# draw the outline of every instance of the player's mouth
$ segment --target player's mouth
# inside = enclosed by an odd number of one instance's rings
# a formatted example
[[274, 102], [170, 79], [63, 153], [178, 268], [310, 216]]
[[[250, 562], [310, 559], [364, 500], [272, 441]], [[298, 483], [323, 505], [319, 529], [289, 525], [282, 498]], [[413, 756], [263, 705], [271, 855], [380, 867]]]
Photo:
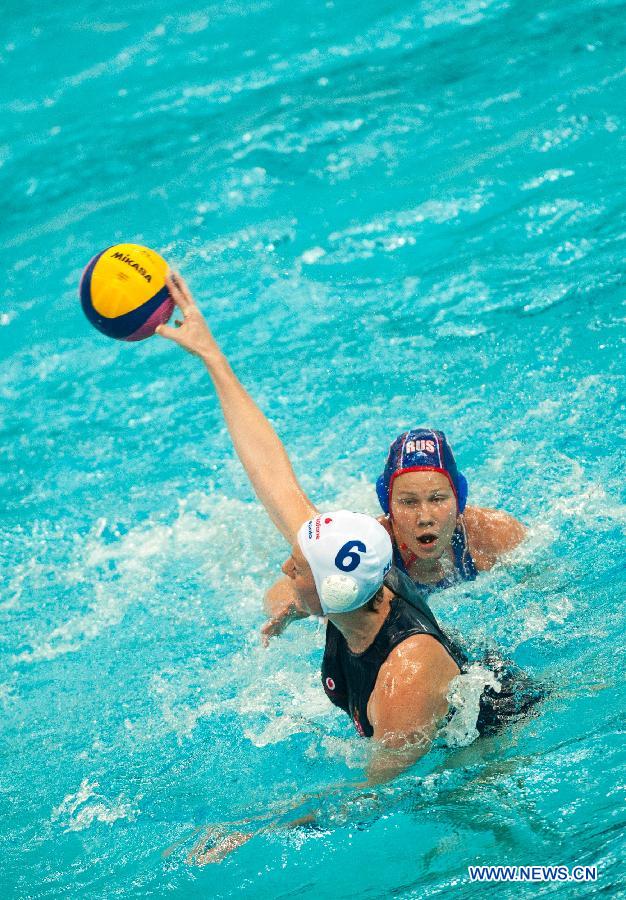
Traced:
[[417, 536], [417, 542], [422, 546], [427, 547], [432, 546], [437, 542], [438, 535], [434, 533], [424, 533], [424, 534]]

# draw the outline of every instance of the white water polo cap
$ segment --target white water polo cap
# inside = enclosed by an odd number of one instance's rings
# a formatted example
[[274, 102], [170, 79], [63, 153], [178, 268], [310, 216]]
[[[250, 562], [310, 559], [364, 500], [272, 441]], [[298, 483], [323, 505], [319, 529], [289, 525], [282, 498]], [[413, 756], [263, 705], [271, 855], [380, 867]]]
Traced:
[[377, 520], [369, 516], [344, 510], [321, 514], [303, 524], [297, 534], [298, 544], [312, 571], [321, 605], [325, 614], [350, 612], [361, 607], [377, 592], [392, 564], [392, 544], [387, 531]]

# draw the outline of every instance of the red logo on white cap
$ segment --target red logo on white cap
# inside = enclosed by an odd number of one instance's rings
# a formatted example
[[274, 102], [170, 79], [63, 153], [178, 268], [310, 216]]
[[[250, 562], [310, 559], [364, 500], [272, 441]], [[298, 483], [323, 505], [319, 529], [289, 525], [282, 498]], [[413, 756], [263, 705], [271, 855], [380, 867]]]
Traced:
[[326, 524], [330, 524], [332, 522], [332, 518], [328, 517], [324, 520], [325, 525]]
[[326, 680], [326, 686], [330, 691], [334, 691], [336, 686], [334, 681], [331, 677], [327, 677]]

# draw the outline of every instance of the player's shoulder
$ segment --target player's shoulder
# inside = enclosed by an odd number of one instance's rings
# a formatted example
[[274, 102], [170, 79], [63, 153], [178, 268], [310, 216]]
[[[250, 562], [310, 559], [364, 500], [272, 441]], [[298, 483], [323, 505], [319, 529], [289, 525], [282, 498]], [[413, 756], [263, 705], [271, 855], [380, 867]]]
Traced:
[[469, 541], [471, 551], [473, 556], [483, 556], [485, 562], [490, 562], [492, 566], [499, 556], [514, 549], [524, 538], [526, 531], [525, 526], [509, 513], [499, 510], [474, 506], [468, 506], [463, 513], [463, 517]]
[[420, 633], [409, 636], [394, 647], [381, 667], [379, 675], [380, 687], [387, 685], [395, 693], [400, 689], [411, 690], [410, 684], [425, 678], [426, 684], [430, 681], [433, 666], [438, 667], [449, 660], [449, 655], [441, 643], [433, 635]]

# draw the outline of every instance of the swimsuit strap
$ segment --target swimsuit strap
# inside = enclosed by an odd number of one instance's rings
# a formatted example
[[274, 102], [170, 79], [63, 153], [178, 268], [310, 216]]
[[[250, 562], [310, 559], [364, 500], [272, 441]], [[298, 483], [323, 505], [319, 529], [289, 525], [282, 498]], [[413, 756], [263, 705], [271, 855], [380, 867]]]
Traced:
[[452, 537], [452, 546], [454, 555], [455, 565], [463, 580], [475, 580], [477, 576], [478, 572], [469, 550], [467, 534], [466, 528], [463, 516], [460, 516], [458, 525]]

